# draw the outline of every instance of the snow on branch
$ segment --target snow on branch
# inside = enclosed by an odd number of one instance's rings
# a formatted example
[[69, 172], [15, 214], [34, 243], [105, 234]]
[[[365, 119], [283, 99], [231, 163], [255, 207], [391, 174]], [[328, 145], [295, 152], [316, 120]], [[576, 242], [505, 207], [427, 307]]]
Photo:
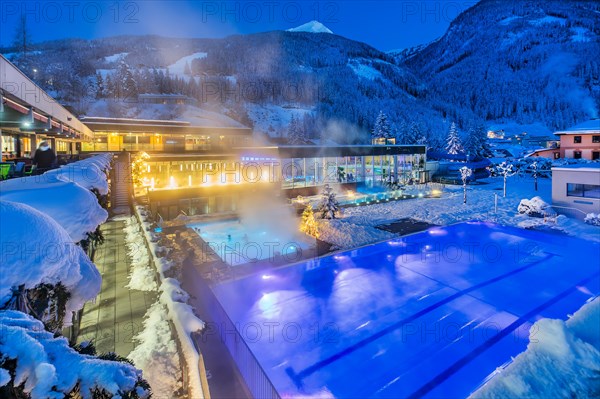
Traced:
[[66, 338], [62, 337], [55, 338], [53, 333], [44, 330], [43, 323], [21, 312], [15, 311], [0, 311], [0, 328], [3, 333], [0, 342], [0, 369], [5, 377], [7, 373], [10, 379], [4, 378], [0, 379], [0, 385], [29, 395], [32, 399], [61, 398], [78, 393], [84, 398], [93, 398], [102, 393], [117, 397], [128, 394], [133, 398], [147, 398], [151, 393], [144, 388], [145, 384], [141, 377], [141, 372], [131, 365], [123, 362], [99, 359], [95, 357], [81, 354], [70, 347]]

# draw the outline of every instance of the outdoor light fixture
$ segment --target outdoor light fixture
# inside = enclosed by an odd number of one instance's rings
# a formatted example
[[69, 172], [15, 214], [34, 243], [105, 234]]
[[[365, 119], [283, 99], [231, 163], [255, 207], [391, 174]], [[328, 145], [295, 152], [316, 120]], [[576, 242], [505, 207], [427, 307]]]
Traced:
[[52, 118], [49, 116], [48, 115], [45, 131], [47, 131], [51, 129], [52, 129], [53, 125], [52, 127]]
[[5, 101], [3, 96], [1, 92], [0, 95], [0, 112], [4, 112], [4, 105]]
[[33, 108], [31, 107], [29, 107], [29, 109], [28, 113], [23, 122], [23, 126], [27, 127], [31, 126], [34, 122], [34, 117]]

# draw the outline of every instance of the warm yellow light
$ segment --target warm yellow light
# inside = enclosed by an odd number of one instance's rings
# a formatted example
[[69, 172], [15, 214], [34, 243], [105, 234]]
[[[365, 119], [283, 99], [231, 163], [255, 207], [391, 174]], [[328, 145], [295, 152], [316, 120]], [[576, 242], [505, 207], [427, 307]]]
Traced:
[[176, 188], [177, 186], [176, 182], [173, 176], [170, 176], [169, 179], [169, 188]]
[[354, 198], [355, 194], [352, 190], [350, 190], [347, 192], [347, 196], [351, 198]]
[[155, 188], [155, 181], [154, 177], [152, 177], [150, 182], [150, 186], [151, 190], [154, 190]]
[[192, 184], [192, 176], [190, 175], [188, 175], [188, 186], [190, 186], [191, 188]]
[[441, 195], [442, 192], [439, 190], [435, 189], [433, 190], [432, 190], [431, 194], [434, 195]]

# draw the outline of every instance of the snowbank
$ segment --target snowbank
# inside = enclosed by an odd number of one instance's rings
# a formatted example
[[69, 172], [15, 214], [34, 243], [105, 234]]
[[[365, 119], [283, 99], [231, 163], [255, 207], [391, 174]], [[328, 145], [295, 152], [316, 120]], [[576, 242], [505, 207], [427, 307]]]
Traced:
[[526, 351], [517, 356], [512, 363], [504, 369], [497, 370], [492, 379], [470, 396], [474, 398], [489, 398], [532, 397], [540, 398], [561, 397], [597, 397], [600, 393], [600, 381], [597, 374], [600, 369], [600, 299], [596, 298], [583, 306], [570, 320], [541, 319], [534, 324], [530, 331], [530, 342]]
[[100, 206], [96, 197], [92, 192], [75, 183], [61, 180], [55, 175], [51, 176], [42, 175], [15, 179], [10, 180], [0, 183], [0, 199], [26, 204], [50, 216], [68, 232], [74, 242], [78, 242], [86, 238], [86, 233], [95, 231], [97, 227], [106, 221], [108, 217], [107, 211]]
[[[132, 366], [125, 363], [102, 360], [78, 353], [69, 347], [67, 339], [62, 337], [54, 338], [52, 333], [45, 331], [41, 322], [23, 313], [15, 311], [0, 311], [0, 327], [2, 334], [0, 341], [0, 349], [3, 359], [15, 359], [17, 363], [13, 385], [18, 386], [24, 383], [24, 389], [33, 399], [42, 398], [63, 398], [79, 384], [80, 392], [84, 398], [91, 398], [93, 389], [103, 389], [116, 397], [122, 393], [136, 389], [142, 398], [149, 395], [135, 387], [142, 373]], [[0, 386], [6, 385], [11, 380], [6, 378], [6, 371], [0, 368]]]
[[[154, 262], [160, 277], [161, 282], [160, 291], [160, 301], [168, 310], [168, 316], [171, 319], [176, 330], [188, 370], [188, 378], [189, 396], [196, 398], [204, 398], [204, 393], [202, 388], [201, 371], [199, 367], [200, 356], [195, 347], [192, 338], [192, 334], [200, 331], [205, 328], [205, 323], [195, 315], [192, 307], [187, 302], [190, 296], [181, 287], [179, 281], [165, 276], [165, 271], [171, 268], [170, 261], [165, 258], [161, 258], [155, 255], [160, 248], [156, 243], [153, 235], [148, 224], [142, 224], [145, 238], [154, 255]], [[144, 209], [136, 205], [135, 210], [140, 220], [144, 220], [142, 213]]]
[[[72, 295], [66, 305], [67, 314], [81, 309], [85, 302], [96, 297], [101, 287], [101, 278], [97, 269], [80, 247], [76, 246], [67, 232], [54, 220], [45, 214], [27, 205], [0, 200], [0, 245], [1, 251], [0, 274], [0, 306], [4, 305], [11, 296], [11, 288], [24, 285], [27, 290], [43, 283], [55, 284], [61, 282]], [[69, 324], [72, 318], [66, 317], [64, 322]]]
[[584, 220], [585, 223], [595, 226], [600, 226], [600, 214], [588, 213], [590, 214], [587, 214]]
[[128, 288], [143, 291], [156, 291], [158, 288], [155, 279], [155, 272], [150, 264], [150, 258], [145, 245], [144, 237], [141, 233], [140, 228], [136, 220], [134, 215], [125, 220], [126, 226], [124, 230], [126, 234], [125, 239], [128, 250], [128, 255], [131, 261], [131, 266], [130, 270]]
[[86, 238], [87, 233], [95, 231], [97, 227], [106, 221], [108, 214], [99, 204], [96, 197], [89, 189], [96, 188], [102, 196], [108, 194], [108, 184], [105, 172], [110, 168], [112, 154], [102, 154], [69, 164], [61, 168], [49, 171], [41, 175], [18, 178], [0, 182], [0, 200], [24, 203], [48, 215], [58, 222], [69, 234], [74, 242], [78, 242]]
[[94, 163], [83, 164], [73, 163], [57, 169], [51, 170], [43, 174], [44, 177], [56, 176], [60, 180], [68, 182], [73, 182], [88, 190], [95, 189], [102, 195], [107, 195], [109, 190], [107, 178], [103, 170], [99, 166]]
[[151, 384], [153, 396], [157, 398], [167, 398], [173, 396], [173, 393], [180, 389], [181, 372], [180, 367], [180, 360], [176, 344], [171, 335], [171, 330], [167, 321], [167, 310], [162, 303], [156, 302], [149, 308], [144, 317], [144, 329], [132, 339], [138, 343], [128, 356], [143, 372], [145, 379]]

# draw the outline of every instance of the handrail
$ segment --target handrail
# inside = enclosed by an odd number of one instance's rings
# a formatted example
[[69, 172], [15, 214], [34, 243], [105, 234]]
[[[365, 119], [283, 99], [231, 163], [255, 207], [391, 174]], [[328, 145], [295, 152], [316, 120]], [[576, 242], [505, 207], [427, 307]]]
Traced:
[[587, 213], [577, 208], [573, 207], [562, 206], [556, 205], [551, 205], [552, 208], [561, 208], [566, 209], [575, 210], [582, 213], [583, 214], [587, 216]]

